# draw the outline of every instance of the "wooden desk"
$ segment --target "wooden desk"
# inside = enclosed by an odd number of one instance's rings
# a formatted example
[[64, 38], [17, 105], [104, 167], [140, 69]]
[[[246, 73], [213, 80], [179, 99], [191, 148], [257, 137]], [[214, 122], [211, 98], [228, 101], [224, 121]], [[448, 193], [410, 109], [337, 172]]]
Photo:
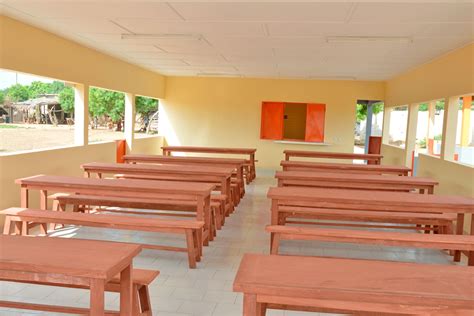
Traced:
[[143, 163], [156, 164], [179, 165], [186, 165], [224, 167], [231, 167], [235, 169], [237, 178], [239, 181], [239, 189], [242, 197], [245, 192], [245, 184], [243, 170], [246, 162], [245, 159], [223, 158], [194, 157], [163, 156], [157, 155], [141, 155], [133, 154], [131, 155], [125, 155], [124, 158], [125, 163]]
[[256, 148], [233, 148], [211, 147], [204, 147], [182, 146], [162, 146], [163, 155], [167, 156], [171, 156], [171, 152], [196, 153], [210, 153], [221, 154], [244, 155], [248, 155], [249, 159], [248, 160], [250, 164], [249, 175], [249, 182], [253, 181], [256, 177], [255, 162], [255, 158]]
[[[210, 228], [210, 196], [215, 186], [214, 184], [204, 183], [165, 181], [134, 180], [106, 179], [99, 179], [59, 176], [38, 175], [30, 177], [15, 180], [15, 182], [21, 186], [21, 208], [28, 208], [29, 204], [28, 198], [30, 190], [40, 190], [40, 209], [48, 209], [47, 200], [48, 191], [63, 192], [82, 194], [127, 197], [137, 197], [161, 199], [172, 199], [197, 201], [197, 221], [205, 221], [205, 229], [203, 238], [205, 246], [208, 244]], [[46, 233], [46, 229], [43, 224], [42, 233]]]
[[439, 311], [443, 315], [471, 315], [474, 308], [474, 293], [472, 289], [474, 282], [474, 274], [471, 267], [435, 265], [364, 260], [292, 256], [245, 254], [242, 260], [234, 282], [233, 290], [244, 294], [243, 316], [264, 316], [266, 308], [273, 308], [289, 310], [313, 311], [358, 314], [368, 313], [372, 314], [421, 315], [432, 315]]
[[439, 183], [431, 178], [413, 177], [398, 177], [383, 175], [361, 174], [329, 173], [322, 172], [294, 171], [277, 171], [274, 177], [278, 179], [278, 186], [292, 186], [334, 188], [345, 189], [380, 190], [381, 191], [408, 191], [416, 189], [421, 193], [433, 194], [435, 186]]
[[150, 176], [159, 180], [170, 181], [203, 182], [219, 184], [221, 193], [227, 196], [227, 203], [231, 209], [233, 206], [231, 195], [231, 178], [234, 168], [230, 167], [220, 167], [204, 166], [186, 165], [182, 166], [172, 165], [142, 164], [131, 164], [109, 163], [92, 162], [81, 165], [86, 177], [90, 177], [90, 173], [96, 173], [100, 179], [103, 174], [117, 174], [140, 175]]
[[291, 156], [292, 157], [321, 158], [338, 159], [360, 160], [373, 161], [376, 165], [380, 165], [383, 156], [378, 154], [365, 154], [349, 153], [327, 152], [308, 151], [288, 150], [284, 150], [285, 158], [286, 161], [289, 161]]
[[408, 176], [408, 173], [412, 170], [409, 168], [404, 166], [384, 165], [375, 165], [353, 164], [331, 163], [303, 162], [301, 161], [281, 161], [280, 165], [281, 165], [284, 171], [304, 171], [327, 172], [361, 173], [368, 174], [382, 174], [402, 176]]
[[[90, 288], [90, 315], [95, 316], [104, 315], [104, 288], [106, 283], [112, 279], [115, 275], [120, 274], [121, 281], [120, 288], [120, 315], [132, 316], [132, 259], [142, 250], [139, 245], [84, 240], [70, 239], [11, 236], [0, 236], [0, 277], [26, 282], [30, 281], [53, 282], [59, 281], [65, 284], [86, 286]], [[17, 303], [19, 307], [28, 308], [27, 303]]]
[[[453, 213], [457, 214], [457, 223], [456, 234], [463, 235], [464, 215], [474, 213], [474, 200], [470, 198], [458, 196], [450, 196], [406, 193], [377, 191], [355, 190], [330, 189], [295, 187], [277, 187], [275, 188], [270, 188], [267, 195], [272, 201], [272, 205], [271, 209], [272, 213], [271, 221], [272, 225], [278, 225], [279, 211], [279, 206], [296, 206], [333, 209], [400, 212], [425, 213]], [[474, 263], [474, 252], [470, 252], [469, 259], [470, 265]], [[474, 216], [472, 216], [471, 223], [471, 235], [474, 235]], [[459, 261], [461, 252], [457, 252], [454, 260]]]

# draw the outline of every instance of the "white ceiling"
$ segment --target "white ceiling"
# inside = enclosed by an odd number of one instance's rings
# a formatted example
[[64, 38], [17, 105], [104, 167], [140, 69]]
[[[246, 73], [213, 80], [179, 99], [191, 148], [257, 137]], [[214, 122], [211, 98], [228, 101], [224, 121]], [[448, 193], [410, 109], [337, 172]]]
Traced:
[[[217, 75], [253, 77], [354, 79], [363, 80], [384, 80], [454, 49], [465, 45], [474, 40], [474, 1], [343, 1], [314, 1], [244, 2], [214, 1], [202, 2], [119, 0], [88, 1], [84, 0], [0, 0], [0, 12], [79, 42], [88, 46], [165, 75], [189, 76], [194, 75]], [[327, 43], [327, 36], [392, 36], [413, 38], [412, 42], [335, 43]], [[121, 39], [121, 34], [195, 34], [196, 38], [136, 39]]]

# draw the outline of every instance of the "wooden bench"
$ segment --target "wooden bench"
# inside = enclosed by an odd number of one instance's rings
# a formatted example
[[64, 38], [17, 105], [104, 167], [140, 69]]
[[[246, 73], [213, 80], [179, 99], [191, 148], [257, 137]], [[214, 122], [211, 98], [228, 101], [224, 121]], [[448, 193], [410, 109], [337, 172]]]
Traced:
[[[91, 316], [105, 316], [105, 287], [115, 276], [120, 275], [120, 315], [133, 315], [133, 258], [140, 253], [142, 246], [135, 244], [67, 238], [33, 238], [21, 236], [0, 235], [0, 278], [17, 281], [30, 282], [60, 283], [73, 286], [83, 286], [89, 289], [90, 308], [86, 313]], [[2, 302], [5, 306], [17, 308], [19, 307], [36, 309], [40, 308], [39, 304], [29, 304], [25, 301], [12, 303], [8, 297], [4, 297]], [[66, 306], [57, 312], [72, 313]]]
[[[94, 206], [99, 207], [115, 207], [154, 210], [153, 212], [147, 212], [139, 210], [105, 209], [107, 212], [123, 214], [127, 214], [165, 216], [188, 217], [197, 217], [189, 212], [196, 212], [197, 204], [193, 201], [189, 201], [185, 200], [181, 201], [177, 200], [153, 199], [118, 197], [87, 195], [81, 195], [61, 193], [55, 193], [47, 197], [53, 201], [52, 211], [65, 211], [67, 205], [72, 205], [74, 211], [79, 211], [92, 210]], [[220, 220], [220, 216], [215, 216], [221, 211], [221, 204], [218, 202], [211, 202], [211, 230], [212, 234], [211, 238], [216, 235], [216, 231], [218, 219]], [[101, 211], [99, 208], [95, 211]], [[219, 224], [219, 229], [222, 227]]]
[[350, 153], [328, 152], [309, 151], [289, 150], [284, 150], [285, 158], [286, 161], [289, 161], [291, 157], [320, 158], [337, 159], [364, 160], [367, 161], [369, 164], [372, 163], [376, 165], [380, 165], [382, 160], [383, 156], [379, 154], [366, 154]]
[[15, 226], [15, 232], [25, 235], [25, 232], [19, 223], [24, 222], [29, 222], [49, 224], [53, 223], [58, 224], [83, 226], [135, 231], [158, 232], [181, 234], [185, 235], [187, 247], [185, 248], [157, 245], [141, 244], [145, 248], [172, 251], [187, 252], [188, 256], [189, 268], [196, 268], [196, 261], [200, 261], [202, 254], [202, 242], [199, 232], [203, 230], [204, 222], [191, 220], [166, 220], [162, 219], [111, 215], [91, 214], [64, 212], [18, 208], [10, 208], [0, 212], [2, 214], [6, 216], [4, 228], [4, 234], [9, 234], [13, 223]]
[[[458, 217], [454, 214], [436, 214], [408, 212], [394, 212], [351, 210], [329, 209], [313, 207], [280, 206], [278, 212], [279, 217], [278, 222], [279, 225], [292, 224], [336, 226], [376, 228], [381, 228], [419, 230], [427, 232], [433, 231], [437, 233], [452, 234], [454, 223]], [[312, 219], [317, 221], [307, 221]], [[353, 222], [351, 223], [341, 223], [343, 222]], [[395, 226], [392, 224], [400, 224]]]
[[416, 190], [421, 193], [433, 194], [435, 186], [439, 183], [431, 178], [413, 177], [398, 177], [382, 175], [362, 174], [329, 173], [325, 172], [297, 171], [277, 171], [275, 177], [278, 181], [278, 186], [322, 187], [327, 188], [353, 189], [366, 190], [391, 191], [411, 191]]
[[444, 235], [433, 235], [414, 233], [408, 233], [358, 230], [336, 229], [308, 228], [289, 226], [270, 225], [266, 227], [266, 231], [270, 233], [272, 237], [272, 243], [270, 247], [271, 254], [278, 254], [281, 240], [311, 240], [363, 244], [372, 244], [388, 246], [396, 246], [420, 248], [427, 248], [447, 250], [474, 251], [474, 236]]
[[[151, 304], [149, 292], [149, 286], [156, 278], [161, 273], [157, 270], [135, 269], [135, 267], [132, 271], [133, 294], [132, 301], [132, 305], [133, 315], [147, 316], [151, 316], [152, 314]], [[51, 305], [20, 303], [18, 302], [0, 301], [0, 307], [11, 308], [46, 311], [51, 312], [64, 312], [78, 314], [88, 314], [89, 310], [84, 308], [68, 307]], [[16, 278], [10, 278], [7, 276], [0, 276], [0, 280], [4, 281], [42, 285], [61, 287], [72, 288], [87, 289], [88, 287], [83, 285], [63, 283], [59, 281], [48, 281], [48, 282], [36, 280], [30, 281], [17, 280]], [[105, 291], [112, 292], [120, 292], [120, 276], [116, 275], [109, 282], [105, 284]], [[106, 314], [120, 314], [117, 312], [107, 311]]]
[[248, 155], [248, 158], [245, 164], [245, 166], [248, 170], [246, 177], [248, 183], [252, 182], [256, 178], [255, 158], [256, 148], [234, 148], [212, 147], [207, 147], [185, 146], [162, 146], [163, 155], [167, 156], [171, 156], [171, 152], [194, 153], [203, 153], [220, 154], [243, 155]]
[[280, 165], [281, 165], [284, 171], [298, 171], [329, 172], [335, 172], [348, 174], [349, 173], [378, 174], [377, 175], [387, 174], [385, 175], [407, 176], [411, 172], [410, 168], [404, 166], [386, 165], [374, 165], [354, 164], [332, 163], [309, 162], [301, 161], [281, 161]]
[[233, 291], [244, 293], [243, 304], [243, 316], [264, 316], [267, 309], [276, 309], [366, 315], [446, 315], [471, 316], [474, 308], [473, 275], [472, 267], [445, 265], [441, 265], [334, 258], [245, 254], [241, 262], [233, 284]]

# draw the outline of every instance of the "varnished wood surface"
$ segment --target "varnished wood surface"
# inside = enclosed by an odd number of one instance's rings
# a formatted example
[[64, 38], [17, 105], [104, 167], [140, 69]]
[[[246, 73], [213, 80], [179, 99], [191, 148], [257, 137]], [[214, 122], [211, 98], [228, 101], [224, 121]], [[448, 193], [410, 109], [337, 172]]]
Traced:
[[132, 154], [130, 155], [125, 155], [124, 158], [125, 162], [138, 162], [161, 163], [192, 163], [216, 165], [227, 165], [231, 164], [244, 166], [246, 162], [246, 159], [226, 158], [202, 157], [192, 157], [170, 156], [150, 155], [146, 155]]
[[287, 168], [292, 170], [301, 169], [309, 170], [314, 169], [326, 170], [323, 172], [344, 171], [370, 172], [377, 173], [407, 173], [411, 171], [411, 169], [407, 167], [403, 166], [387, 165], [371, 165], [357, 164], [335, 163], [308, 162], [298, 161], [281, 161], [280, 165], [282, 166], [284, 170]]
[[380, 161], [381, 158], [383, 158], [383, 155], [377, 154], [366, 154], [350, 153], [328, 152], [309, 151], [291, 150], [284, 150], [284, 153], [288, 161], [290, 157], [297, 157], [320, 158], [344, 159], [361, 160], [369, 160]]
[[214, 153], [235, 154], [254, 154], [257, 150], [254, 148], [234, 148], [212, 147], [206, 147], [186, 146], [165, 146], [161, 147], [164, 151], [173, 152], [184, 152], [207, 153]]
[[74, 277], [96, 278], [109, 280], [123, 270], [142, 249], [139, 245], [75, 239], [29, 237], [0, 235], [0, 270], [9, 270], [21, 272], [27, 272], [56, 275], [59, 274]]
[[272, 199], [285, 200], [313, 201], [320, 204], [329, 203], [352, 205], [358, 205], [362, 207], [371, 205], [380, 206], [380, 210], [398, 207], [417, 208], [417, 211], [438, 212], [451, 212], [474, 213], [474, 200], [468, 197], [445, 195], [427, 195], [397, 192], [393, 192], [354, 190], [332, 189], [297, 187], [273, 187], [269, 189], [267, 196]]
[[355, 308], [365, 302], [437, 307], [454, 307], [466, 309], [474, 309], [474, 293], [472, 289], [474, 282], [474, 272], [471, 267], [440, 265], [430, 265], [409, 263], [314, 257], [262, 255], [258, 254], [245, 254], [242, 260], [234, 282], [234, 291], [257, 295], [257, 299], [262, 296], [283, 297], [293, 297], [295, 302], [306, 298], [311, 299], [342, 301], [351, 302]]

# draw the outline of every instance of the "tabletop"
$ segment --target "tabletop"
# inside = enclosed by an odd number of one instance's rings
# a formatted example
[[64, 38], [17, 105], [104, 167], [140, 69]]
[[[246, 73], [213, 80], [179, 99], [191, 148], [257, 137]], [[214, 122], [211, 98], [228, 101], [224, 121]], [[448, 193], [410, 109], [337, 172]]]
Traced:
[[430, 185], [438, 185], [438, 182], [430, 178], [418, 177], [399, 177], [383, 175], [361, 174], [328, 173], [321, 172], [301, 171], [277, 171], [274, 178], [281, 179], [304, 180], [331, 181], [336, 182], [351, 182], [376, 183], [399, 184], [407, 184]]
[[420, 211], [427, 208], [432, 208], [437, 211], [448, 211], [463, 210], [463, 212], [474, 213], [474, 199], [468, 197], [444, 195], [416, 194], [401, 192], [370, 191], [360, 190], [333, 189], [317, 188], [295, 187], [273, 187], [269, 189], [267, 196], [270, 198], [309, 201], [315, 201], [327, 203], [357, 204], [362, 205], [379, 205], [389, 208], [398, 206], [413, 207], [420, 207]]
[[319, 157], [349, 158], [356, 157], [360, 157], [361, 159], [365, 158], [369, 158], [378, 159], [383, 158], [383, 155], [377, 154], [367, 154], [351, 153], [329, 152], [308, 151], [292, 150], [284, 150], [284, 154], [292, 156], [292, 155], [299, 156], [297, 155], [303, 156], [307, 156], [312, 157], [310, 156]]
[[358, 164], [336, 163], [309, 162], [297, 161], [281, 161], [280, 165], [284, 167], [287, 166], [292, 166], [314, 168], [340, 169], [343, 170], [345, 169], [350, 170], [350, 169], [355, 170], [382, 171], [402, 171], [404, 172], [411, 171], [411, 169], [405, 166], [389, 165], [372, 165]]
[[83, 188], [88, 190], [92, 189], [117, 190], [140, 192], [179, 193], [186, 194], [207, 195], [215, 188], [215, 184], [194, 182], [164, 181], [153, 181], [129, 179], [125, 180], [117, 179], [102, 179], [62, 176], [37, 175], [31, 177], [23, 178], [15, 180], [16, 183], [25, 186], [39, 186], [69, 189]]
[[314, 298], [324, 298], [326, 293], [332, 294], [331, 298], [335, 300], [353, 299], [357, 297], [372, 300], [376, 300], [382, 297], [394, 303], [407, 303], [412, 300], [423, 304], [426, 300], [434, 300], [438, 302], [455, 302], [465, 307], [472, 307], [474, 303], [474, 293], [472, 289], [474, 282], [474, 275], [472, 267], [441, 265], [428, 265], [415, 263], [391, 262], [350, 259], [250, 254], [245, 254], [242, 260], [234, 282], [234, 291], [248, 293]]
[[177, 156], [172, 156], [150, 155], [143, 155], [134, 154], [130, 155], [125, 155], [124, 158], [125, 161], [140, 161], [163, 162], [178, 162], [176, 163], [183, 162], [206, 163], [221, 164], [230, 164], [243, 165], [247, 163], [245, 159], [229, 158], [205, 157], [199, 157]]
[[246, 154], [253, 154], [257, 151], [256, 150], [255, 148], [236, 148], [214, 147], [205, 147], [185, 146], [165, 146], [161, 147], [163, 150], [179, 152], [179, 151], [194, 152], [198, 152], [221, 153], [225, 153]]
[[233, 173], [234, 169], [230, 167], [220, 167], [206, 166], [184, 165], [180, 166], [174, 165], [141, 164], [130, 164], [110, 163], [92, 162], [83, 164], [80, 166], [85, 170], [100, 170], [106, 172], [125, 172], [123, 171], [138, 173], [163, 173], [167, 172], [169, 173], [184, 174], [207, 175], [229, 176]]
[[68, 238], [29, 237], [20, 236], [0, 235], [0, 270], [6, 270], [24, 272], [51, 274], [59, 274], [72, 277], [93, 278], [108, 280], [120, 272], [131, 263], [133, 259], [141, 250], [141, 245], [121, 243], [85, 240]]

